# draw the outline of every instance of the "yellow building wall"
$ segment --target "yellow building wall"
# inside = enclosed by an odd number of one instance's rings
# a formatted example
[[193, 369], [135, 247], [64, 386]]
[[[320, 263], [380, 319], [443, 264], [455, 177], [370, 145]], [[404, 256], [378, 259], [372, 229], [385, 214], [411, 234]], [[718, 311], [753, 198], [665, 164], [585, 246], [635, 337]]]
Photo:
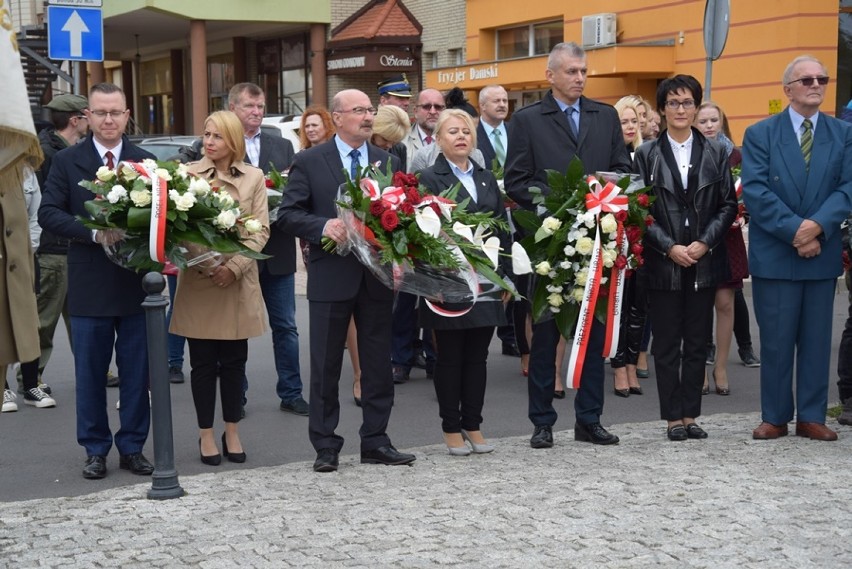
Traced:
[[[514, 91], [548, 88], [544, 78], [546, 59], [542, 57], [494, 62], [496, 29], [527, 23], [564, 19], [564, 40], [581, 42], [582, 16], [613, 11], [617, 15], [618, 47], [587, 50], [590, 71], [586, 95], [612, 104], [625, 94], [636, 93], [654, 102], [657, 81], [673, 73], [692, 74], [704, 84], [706, 61], [703, 38], [704, 0], [585, 0], [580, 2], [560, 0], [467, 0], [466, 66], [428, 71], [425, 82], [427, 86], [445, 89], [453, 86], [449, 73], [463, 71], [463, 79], [456, 83], [464, 89], [475, 91], [488, 84], [499, 83]], [[712, 66], [712, 98], [723, 107], [728, 115], [735, 141], [740, 142], [745, 127], [787, 106], [781, 84], [782, 71], [795, 56], [809, 53], [821, 60], [832, 77], [837, 74], [838, 0], [731, 0], [730, 28], [724, 53]], [[672, 40], [674, 45], [664, 49], [634, 47], [637, 43]], [[833, 114], [836, 89], [830, 82], [826, 96], [825, 112]], [[480, 71], [490, 68], [497, 70], [475, 81], [470, 78], [472, 69]], [[670, 67], [670, 74], [659, 71]]]

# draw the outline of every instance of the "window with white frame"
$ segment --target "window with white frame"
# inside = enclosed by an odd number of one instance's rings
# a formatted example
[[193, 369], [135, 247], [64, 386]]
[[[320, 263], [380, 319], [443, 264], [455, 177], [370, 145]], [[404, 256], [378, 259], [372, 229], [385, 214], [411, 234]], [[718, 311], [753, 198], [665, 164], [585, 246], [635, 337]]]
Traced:
[[496, 52], [498, 60], [537, 56], [549, 54], [554, 46], [563, 41], [564, 33], [564, 23], [560, 20], [528, 24], [502, 29], [498, 29], [496, 33]]

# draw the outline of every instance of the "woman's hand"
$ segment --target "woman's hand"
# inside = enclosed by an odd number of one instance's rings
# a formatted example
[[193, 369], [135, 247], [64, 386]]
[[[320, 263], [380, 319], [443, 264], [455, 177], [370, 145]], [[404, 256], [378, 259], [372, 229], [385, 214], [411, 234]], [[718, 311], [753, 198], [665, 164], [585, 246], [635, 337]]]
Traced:
[[693, 259], [697, 262], [698, 260], [706, 254], [709, 248], [706, 244], [700, 241], [694, 241], [686, 248], [687, 254]]
[[678, 265], [684, 267], [688, 267], [697, 263], [697, 259], [694, 259], [688, 252], [688, 247], [681, 245], [674, 245], [669, 251], [668, 255], [671, 260]]
[[216, 286], [223, 288], [227, 287], [236, 281], [236, 277], [232, 270], [222, 265], [219, 265], [208, 274]]

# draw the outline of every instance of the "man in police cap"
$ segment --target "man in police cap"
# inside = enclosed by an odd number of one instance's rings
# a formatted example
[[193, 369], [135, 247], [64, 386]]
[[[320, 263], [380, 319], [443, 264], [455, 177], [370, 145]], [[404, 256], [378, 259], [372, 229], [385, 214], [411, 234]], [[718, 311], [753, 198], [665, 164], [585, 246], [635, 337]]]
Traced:
[[378, 83], [379, 105], [393, 105], [399, 107], [408, 112], [411, 97], [412, 97], [410, 86], [405, 74], [400, 74], [385, 79]]

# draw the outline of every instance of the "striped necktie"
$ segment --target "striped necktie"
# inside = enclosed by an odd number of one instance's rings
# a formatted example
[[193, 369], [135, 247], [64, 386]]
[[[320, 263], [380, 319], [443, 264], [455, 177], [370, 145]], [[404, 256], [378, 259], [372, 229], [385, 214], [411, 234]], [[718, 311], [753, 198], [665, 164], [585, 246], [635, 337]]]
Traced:
[[803, 124], [803, 130], [800, 142], [802, 152], [806, 167], [809, 167], [809, 163], [813, 144], [813, 131], [812, 122], [808, 119], [804, 119]]
[[500, 129], [493, 129], [492, 132], [494, 143], [495, 154], [497, 158], [500, 165], [502, 166], [505, 164], [506, 152], [505, 148], [502, 142], [502, 135]]
[[359, 178], [360, 166], [360, 158], [361, 152], [357, 149], [353, 149], [349, 154], [351, 159], [350, 168], [350, 176], [353, 181]]

